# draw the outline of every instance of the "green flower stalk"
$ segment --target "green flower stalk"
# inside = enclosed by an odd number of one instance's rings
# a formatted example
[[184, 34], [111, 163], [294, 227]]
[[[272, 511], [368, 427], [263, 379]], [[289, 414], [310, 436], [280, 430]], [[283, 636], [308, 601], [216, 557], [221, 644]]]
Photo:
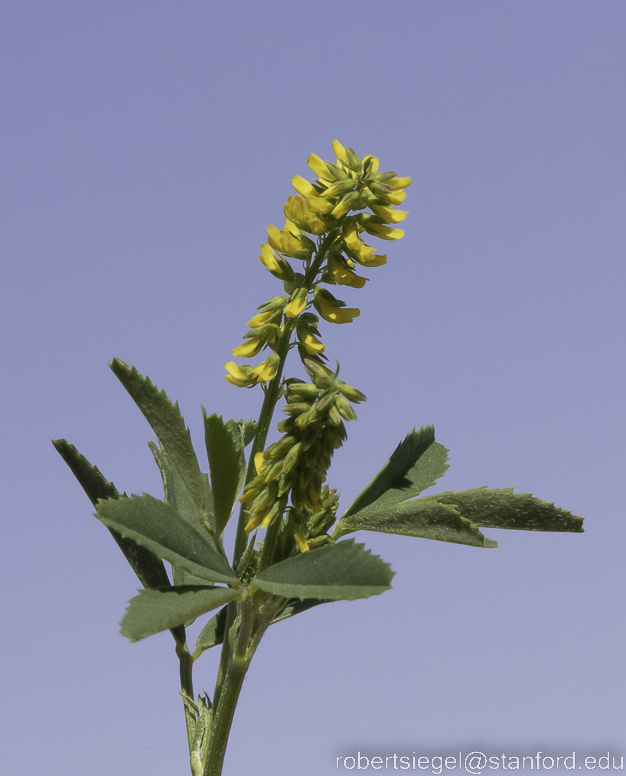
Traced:
[[[234, 421], [203, 413], [209, 472], [203, 473], [178, 406], [135, 369], [115, 358], [110, 366], [151, 425], [159, 444], [149, 443], [164, 483], [164, 499], [121, 494], [65, 439], [53, 442], [96, 508], [96, 517], [107, 527], [145, 588], [130, 601], [121, 631], [133, 642], [167, 630], [173, 635], [179, 670], [192, 776], [220, 776], [231, 726], [247, 669], [264, 634], [273, 623], [331, 601], [364, 598], [389, 590], [393, 574], [388, 564], [345, 535], [358, 531], [382, 532], [480, 547], [496, 547], [482, 532], [482, 528], [581, 532], [582, 519], [530, 495], [483, 488], [419, 496], [446, 473], [447, 450], [436, 442], [432, 425], [411, 431], [338, 520], [339, 493], [327, 483], [332, 457], [347, 439], [346, 423], [357, 419], [354, 406], [367, 398], [357, 388], [339, 379], [339, 367], [329, 368], [323, 323], [351, 324], [361, 313], [334, 295], [339, 285], [356, 292], [370, 280], [359, 273], [386, 264], [387, 257], [369, 244], [371, 238], [393, 241], [401, 238], [406, 211], [395, 209], [404, 202], [411, 179], [379, 170], [379, 159], [333, 141], [334, 162], [311, 153], [307, 163], [316, 177], [310, 181], [296, 174], [283, 210], [286, 220], [282, 230], [270, 224], [258, 258], [264, 268], [283, 285], [278, 295], [261, 304], [247, 323], [248, 330], [232, 352], [234, 358], [258, 363], [227, 362], [225, 379], [234, 386], [251, 389], [261, 385], [263, 400], [257, 421]], [[194, 695], [193, 670], [202, 653], [214, 647], [221, 650], [213, 697]], [[188, 623], [210, 614], [193, 647], [188, 644]], [[266, 445], [274, 416], [282, 401], [278, 440]], [[287, 360], [294, 352], [300, 375], [285, 376]], [[238, 510], [231, 553], [225, 529]]]

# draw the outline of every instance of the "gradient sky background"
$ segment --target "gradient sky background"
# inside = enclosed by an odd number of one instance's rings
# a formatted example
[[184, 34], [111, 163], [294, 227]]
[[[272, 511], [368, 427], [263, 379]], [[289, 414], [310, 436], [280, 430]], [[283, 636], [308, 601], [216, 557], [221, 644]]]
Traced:
[[[161, 496], [161, 482], [148, 447], [151, 430], [106, 365], [115, 356], [133, 364], [179, 402], [200, 453], [203, 449], [200, 405], [227, 417], [256, 416], [262, 394], [226, 384], [223, 368], [255, 307], [281, 290], [256, 258], [270, 222], [281, 227], [292, 174], [308, 175], [307, 154], [331, 158], [333, 138], [381, 158], [381, 168], [412, 176], [405, 239], [387, 244], [389, 265], [370, 271], [368, 287], [339, 295], [363, 314], [350, 326], [321, 325], [329, 356], [341, 360], [342, 377], [368, 394], [330, 473], [345, 508], [413, 426], [435, 424], [438, 441], [450, 449], [451, 469], [437, 490], [515, 486], [587, 518], [585, 535], [488, 531], [501, 547], [489, 550], [373, 534], [356, 535], [395, 569], [394, 591], [363, 601], [324, 606], [270, 629], [251, 665], [231, 736], [224, 775], [332, 774], [337, 755], [443, 754], [482, 749], [488, 754], [626, 755], [623, 499], [618, 494], [624, 475], [624, 281], [626, 181], [626, 4], [620, 0], [407, 1], [213, 2], [22, 0], [0, 8], [2, 281], [3, 582], [1, 771], [18, 776], [170, 776], [189, 772], [173, 642], [167, 633], [130, 645], [118, 632], [118, 622], [139, 584], [49, 439], [66, 437], [123, 491]], [[209, 653], [196, 665], [197, 689], [212, 692], [217, 654]]]

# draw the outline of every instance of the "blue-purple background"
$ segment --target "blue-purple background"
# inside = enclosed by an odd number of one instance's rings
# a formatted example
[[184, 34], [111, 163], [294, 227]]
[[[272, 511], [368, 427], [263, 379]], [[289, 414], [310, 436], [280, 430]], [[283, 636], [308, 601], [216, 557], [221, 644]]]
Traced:
[[[16, 776], [168, 776], [189, 772], [173, 642], [167, 633], [130, 645], [118, 632], [118, 621], [139, 584], [49, 440], [66, 437], [123, 491], [161, 495], [159, 475], [146, 444], [152, 432], [106, 365], [114, 355], [137, 366], [181, 405], [199, 451], [203, 450], [200, 405], [230, 418], [256, 415], [262, 394], [227, 385], [222, 371], [256, 306], [281, 290], [256, 258], [268, 224], [281, 225], [292, 174], [306, 175], [310, 151], [330, 159], [332, 138], [380, 157], [382, 167], [412, 176], [405, 239], [387, 244], [389, 265], [371, 270], [367, 288], [339, 295], [363, 314], [352, 326], [322, 325], [322, 334], [345, 379], [369, 395], [330, 473], [345, 508], [412, 427], [432, 423], [451, 456], [451, 469], [439, 489], [515, 486], [585, 517], [587, 533], [578, 535], [486, 531], [501, 547], [489, 550], [371, 534], [356, 536], [394, 565], [394, 591], [365, 601], [327, 605], [270, 629], [253, 662], [235, 720], [224, 775], [334, 774], [336, 755], [446, 754], [483, 748], [487, 754], [626, 754], [624, 586], [624, 338], [626, 5], [621, 0], [341, 1], [212, 2], [24, 0], [0, 8], [1, 114], [1, 233], [3, 560], [1, 771]], [[197, 687], [212, 692], [216, 655], [209, 653], [196, 665]]]

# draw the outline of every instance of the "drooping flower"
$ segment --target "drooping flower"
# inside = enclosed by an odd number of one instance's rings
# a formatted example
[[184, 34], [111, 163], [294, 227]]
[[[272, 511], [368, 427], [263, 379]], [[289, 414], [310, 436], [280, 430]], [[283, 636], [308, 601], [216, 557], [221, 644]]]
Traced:
[[360, 240], [357, 224], [354, 218], [348, 218], [342, 231], [342, 238], [346, 248], [346, 251], [351, 258], [363, 265], [372, 267], [384, 265], [387, 261], [386, 255], [377, 255], [377, 250], [372, 248]]
[[276, 374], [280, 360], [279, 356], [275, 353], [271, 355], [263, 362], [251, 370], [251, 375], [256, 378], [256, 382], [265, 383], [272, 379]]
[[234, 357], [250, 358], [256, 356], [260, 351], [265, 343], [265, 339], [262, 337], [253, 337], [247, 339], [232, 351]]
[[251, 374], [252, 370], [251, 367], [245, 366], [240, 367], [232, 361], [225, 363], [225, 368], [229, 374], [225, 375], [225, 379], [232, 384], [238, 387], [249, 387], [257, 383], [257, 379]]
[[284, 230], [279, 230], [271, 224], [268, 228], [268, 241], [271, 247], [283, 254], [290, 257], [303, 260], [309, 259], [315, 247], [313, 243], [304, 236], [299, 234], [296, 227], [296, 235], [289, 227], [294, 225], [287, 220]]
[[360, 310], [356, 308], [348, 308], [340, 305], [337, 299], [325, 289], [318, 286], [314, 292], [314, 306], [323, 318], [329, 322], [339, 324], [351, 322], [360, 315]]
[[298, 288], [293, 293], [290, 301], [285, 308], [284, 311], [285, 316], [289, 318], [296, 318], [303, 312], [306, 307], [308, 298], [308, 293], [306, 288]]

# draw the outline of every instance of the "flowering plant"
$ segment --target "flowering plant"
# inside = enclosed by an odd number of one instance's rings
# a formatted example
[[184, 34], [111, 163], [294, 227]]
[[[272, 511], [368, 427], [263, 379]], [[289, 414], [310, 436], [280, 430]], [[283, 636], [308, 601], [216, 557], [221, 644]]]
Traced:
[[[582, 519], [530, 495], [483, 488], [418, 497], [446, 473], [448, 450], [436, 441], [432, 425], [411, 432], [338, 520], [339, 494], [325, 483], [333, 454], [346, 440], [345, 423], [357, 418], [353, 405], [365, 401], [363, 392], [341, 380], [329, 364], [319, 328], [320, 320], [336, 324], [352, 323], [361, 313], [336, 297], [328, 287], [362, 288], [368, 280], [356, 271], [386, 264], [387, 258], [365, 242], [365, 234], [391, 242], [404, 234], [397, 226], [408, 214], [395, 208], [403, 202], [412, 179], [381, 171], [376, 156], [359, 157], [354, 150], [333, 141], [334, 163], [312, 154], [307, 163], [317, 177], [312, 183], [297, 175], [291, 180], [296, 193], [284, 204], [284, 229], [268, 226], [268, 239], [260, 248], [260, 262], [281, 283], [284, 292], [259, 306], [233, 356], [250, 359], [267, 350], [267, 355], [258, 365], [226, 363], [226, 379], [236, 387], [261, 388], [264, 400], [257, 421], [234, 421], [203, 412], [209, 473], [203, 474], [178, 406], [135, 369], [115, 358], [110, 366], [150, 424], [160, 444], [149, 443], [164, 482], [164, 499], [122, 494], [66, 440], [53, 442], [96, 508], [96, 517], [107, 527], [145, 588], [130, 601], [120, 632], [133, 642], [168, 629], [172, 634], [178, 659], [192, 775], [218, 776], [222, 771], [227, 740], [243, 681], [262, 636], [272, 624], [327, 602], [369, 597], [389, 589], [393, 574], [388, 564], [345, 535], [361, 530], [384, 532], [482, 547], [497, 546], [482, 534], [483, 528], [582, 532]], [[193, 666], [205, 651], [220, 645], [221, 656], [213, 697], [193, 695]], [[307, 379], [284, 377], [286, 362], [291, 352], [296, 353]], [[191, 648], [186, 628], [199, 617], [214, 611]], [[281, 437], [267, 446], [273, 416], [281, 401], [285, 418], [276, 425]], [[239, 508], [232, 553], [227, 552], [224, 530]]]

